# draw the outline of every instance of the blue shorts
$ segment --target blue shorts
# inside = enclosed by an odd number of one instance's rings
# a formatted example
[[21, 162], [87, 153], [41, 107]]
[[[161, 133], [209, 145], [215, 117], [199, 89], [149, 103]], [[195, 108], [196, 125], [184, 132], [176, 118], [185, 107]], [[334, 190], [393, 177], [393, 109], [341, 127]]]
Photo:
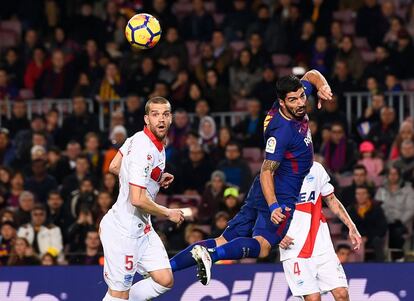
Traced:
[[284, 212], [286, 219], [281, 224], [277, 225], [272, 222], [270, 218], [270, 211], [256, 208], [255, 208], [247, 202], [241, 209], [239, 213], [231, 220], [229, 221], [228, 226], [224, 231], [222, 235], [228, 242], [239, 237], [250, 237], [261, 236], [269, 242], [272, 247], [278, 244], [286, 234], [290, 224], [293, 214], [293, 210]]

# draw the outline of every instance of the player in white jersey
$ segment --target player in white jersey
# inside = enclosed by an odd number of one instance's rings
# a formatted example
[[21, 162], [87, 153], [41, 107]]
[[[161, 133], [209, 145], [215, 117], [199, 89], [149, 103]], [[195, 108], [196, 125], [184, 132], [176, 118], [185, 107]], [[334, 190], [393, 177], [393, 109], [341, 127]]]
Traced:
[[[160, 187], [168, 187], [174, 178], [171, 174], [163, 173], [165, 166], [165, 152], [163, 142], [172, 121], [170, 102], [162, 97], [155, 97], [147, 101], [144, 118], [146, 125], [143, 130], [127, 139], [111, 163], [110, 171], [119, 175], [120, 191], [116, 202], [112, 208], [103, 218], [100, 225], [100, 235], [104, 251], [104, 278], [108, 286], [108, 291], [103, 300], [107, 301], [118, 300], [127, 300], [142, 301], [154, 298], [168, 291], [173, 286], [173, 277], [168, 257], [165, 248], [156, 232], [152, 229], [150, 215], [161, 216], [179, 224], [185, 219], [180, 209], [169, 209], [154, 202]], [[132, 285], [133, 279], [136, 272], [149, 277]]]
[[349, 235], [355, 249], [359, 249], [361, 242], [361, 236], [343, 206], [334, 194], [334, 187], [329, 183], [330, 179], [323, 166], [315, 161], [309, 173], [305, 178], [301, 187], [300, 198], [296, 206], [288, 232], [280, 244], [280, 258], [282, 262], [288, 284], [294, 296], [300, 296], [306, 301], [321, 301], [321, 292], [331, 291], [336, 301], [349, 301], [346, 276], [333, 247], [327, 223], [322, 211], [322, 199], [326, 202], [329, 207], [349, 229]]

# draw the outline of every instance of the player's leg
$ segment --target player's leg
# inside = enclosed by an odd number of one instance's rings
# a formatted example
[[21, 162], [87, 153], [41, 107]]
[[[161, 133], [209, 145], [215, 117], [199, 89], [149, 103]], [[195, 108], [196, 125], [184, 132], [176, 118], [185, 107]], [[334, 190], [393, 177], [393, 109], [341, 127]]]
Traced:
[[156, 232], [153, 230], [142, 238], [146, 247], [141, 249], [141, 255], [138, 261], [138, 272], [142, 275], [148, 275], [150, 276], [134, 284], [131, 288], [129, 295], [129, 300], [134, 301], [145, 301], [160, 296], [172, 288], [173, 284], [173, 276], [171, 268], [165, 248], [161, 240]]
[[317, 274], [318, 272], [318, 284], [321, 291], [330, 291], [334, 297], [336, 301], [349, 301], [348, 286], [347, 282], [346, 275], [340, 262], [333, 250], [317, 257], [314, 258], [318, 267]]
[[303, 296], [303, 299], [306, 301], [321, 301], [321, 297], [320, 293], [313, 293], [315, 294], [311, 294]]
[[[201, 257], [205, 257], [203, 253], [206, 253], [205, 249], [213, 249], [221, 246], [239, 237], [250, 237], [252, 232], [252, 228], [255, 222], [257, 214], [255, 209], [247, 205], [245, 205], [235, 217], [228, 223], [228, 227], [226, 228], [221, 236], [215, 239], [210, 239], [194, 243], [182, 251], [176, 254], [170, 261], [173, 272], [178, 271], [193, 266], [202, 261]], [[192, 251], [197, 244], [205, 248], [195, 248], [196, 252], [201, 254], [195, 256]]]
[[125, 237], [119, 232], [109, 218], [105, 217], [101, 223], [100, 228], [100, 237], [104, 252], [104, 279], [108, 286], [108, 291], [103, 299], [104, 301], [129, 300], [129, 291], [131, 287], [134, 276], [136, 272], [137, 253], [140, 249], [140, 243], [135, 239]]

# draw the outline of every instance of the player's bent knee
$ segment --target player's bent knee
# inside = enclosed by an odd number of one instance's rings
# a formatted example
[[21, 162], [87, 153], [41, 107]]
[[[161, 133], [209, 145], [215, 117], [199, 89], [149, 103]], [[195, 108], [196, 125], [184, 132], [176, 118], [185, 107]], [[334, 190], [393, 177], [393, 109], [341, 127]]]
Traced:
[[259, 242], [260, 246], [260, 249], [259, 258], [266, 258], [269, 254], [270, 253], [271, 247], [268, 241], [262, 237], [260, 236], [255, 236], [257, 237], [253, 237]]
[[174, 280], [173, 275], [170, 269], [164, 269], [166, 270], [158, 271], [151, 273], [151, 276], [154, 281], [161, 286], [166, 288], [168, 289], [172, 288], [174, 284]]
[[337, 288], [333, 290], [332, 289], [332, 293], [335, 299], [335, 301], [349, 301], [349, 296], [348, 289], [344, 287], [339, 287], [341, 288]]
[[321, 299], [321, 297], [319, 293], [317, 293], [313, 294], [304, 296], [304, 300], [307, 301], [320, 301]]

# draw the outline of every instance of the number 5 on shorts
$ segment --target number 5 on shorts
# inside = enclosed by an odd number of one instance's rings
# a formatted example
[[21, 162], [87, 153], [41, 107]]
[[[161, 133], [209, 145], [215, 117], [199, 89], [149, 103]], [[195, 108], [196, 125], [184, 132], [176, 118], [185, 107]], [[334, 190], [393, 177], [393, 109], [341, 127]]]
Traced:
[[126, 255], [125, 258], [125, 268], [127, 271], [131, 271], [133, 268], [133, 256], [131, 255]]
[[298, 262], [295, 262], [294, 265], [294, 274], [300, 276], [301, 271], [300, 271]]

